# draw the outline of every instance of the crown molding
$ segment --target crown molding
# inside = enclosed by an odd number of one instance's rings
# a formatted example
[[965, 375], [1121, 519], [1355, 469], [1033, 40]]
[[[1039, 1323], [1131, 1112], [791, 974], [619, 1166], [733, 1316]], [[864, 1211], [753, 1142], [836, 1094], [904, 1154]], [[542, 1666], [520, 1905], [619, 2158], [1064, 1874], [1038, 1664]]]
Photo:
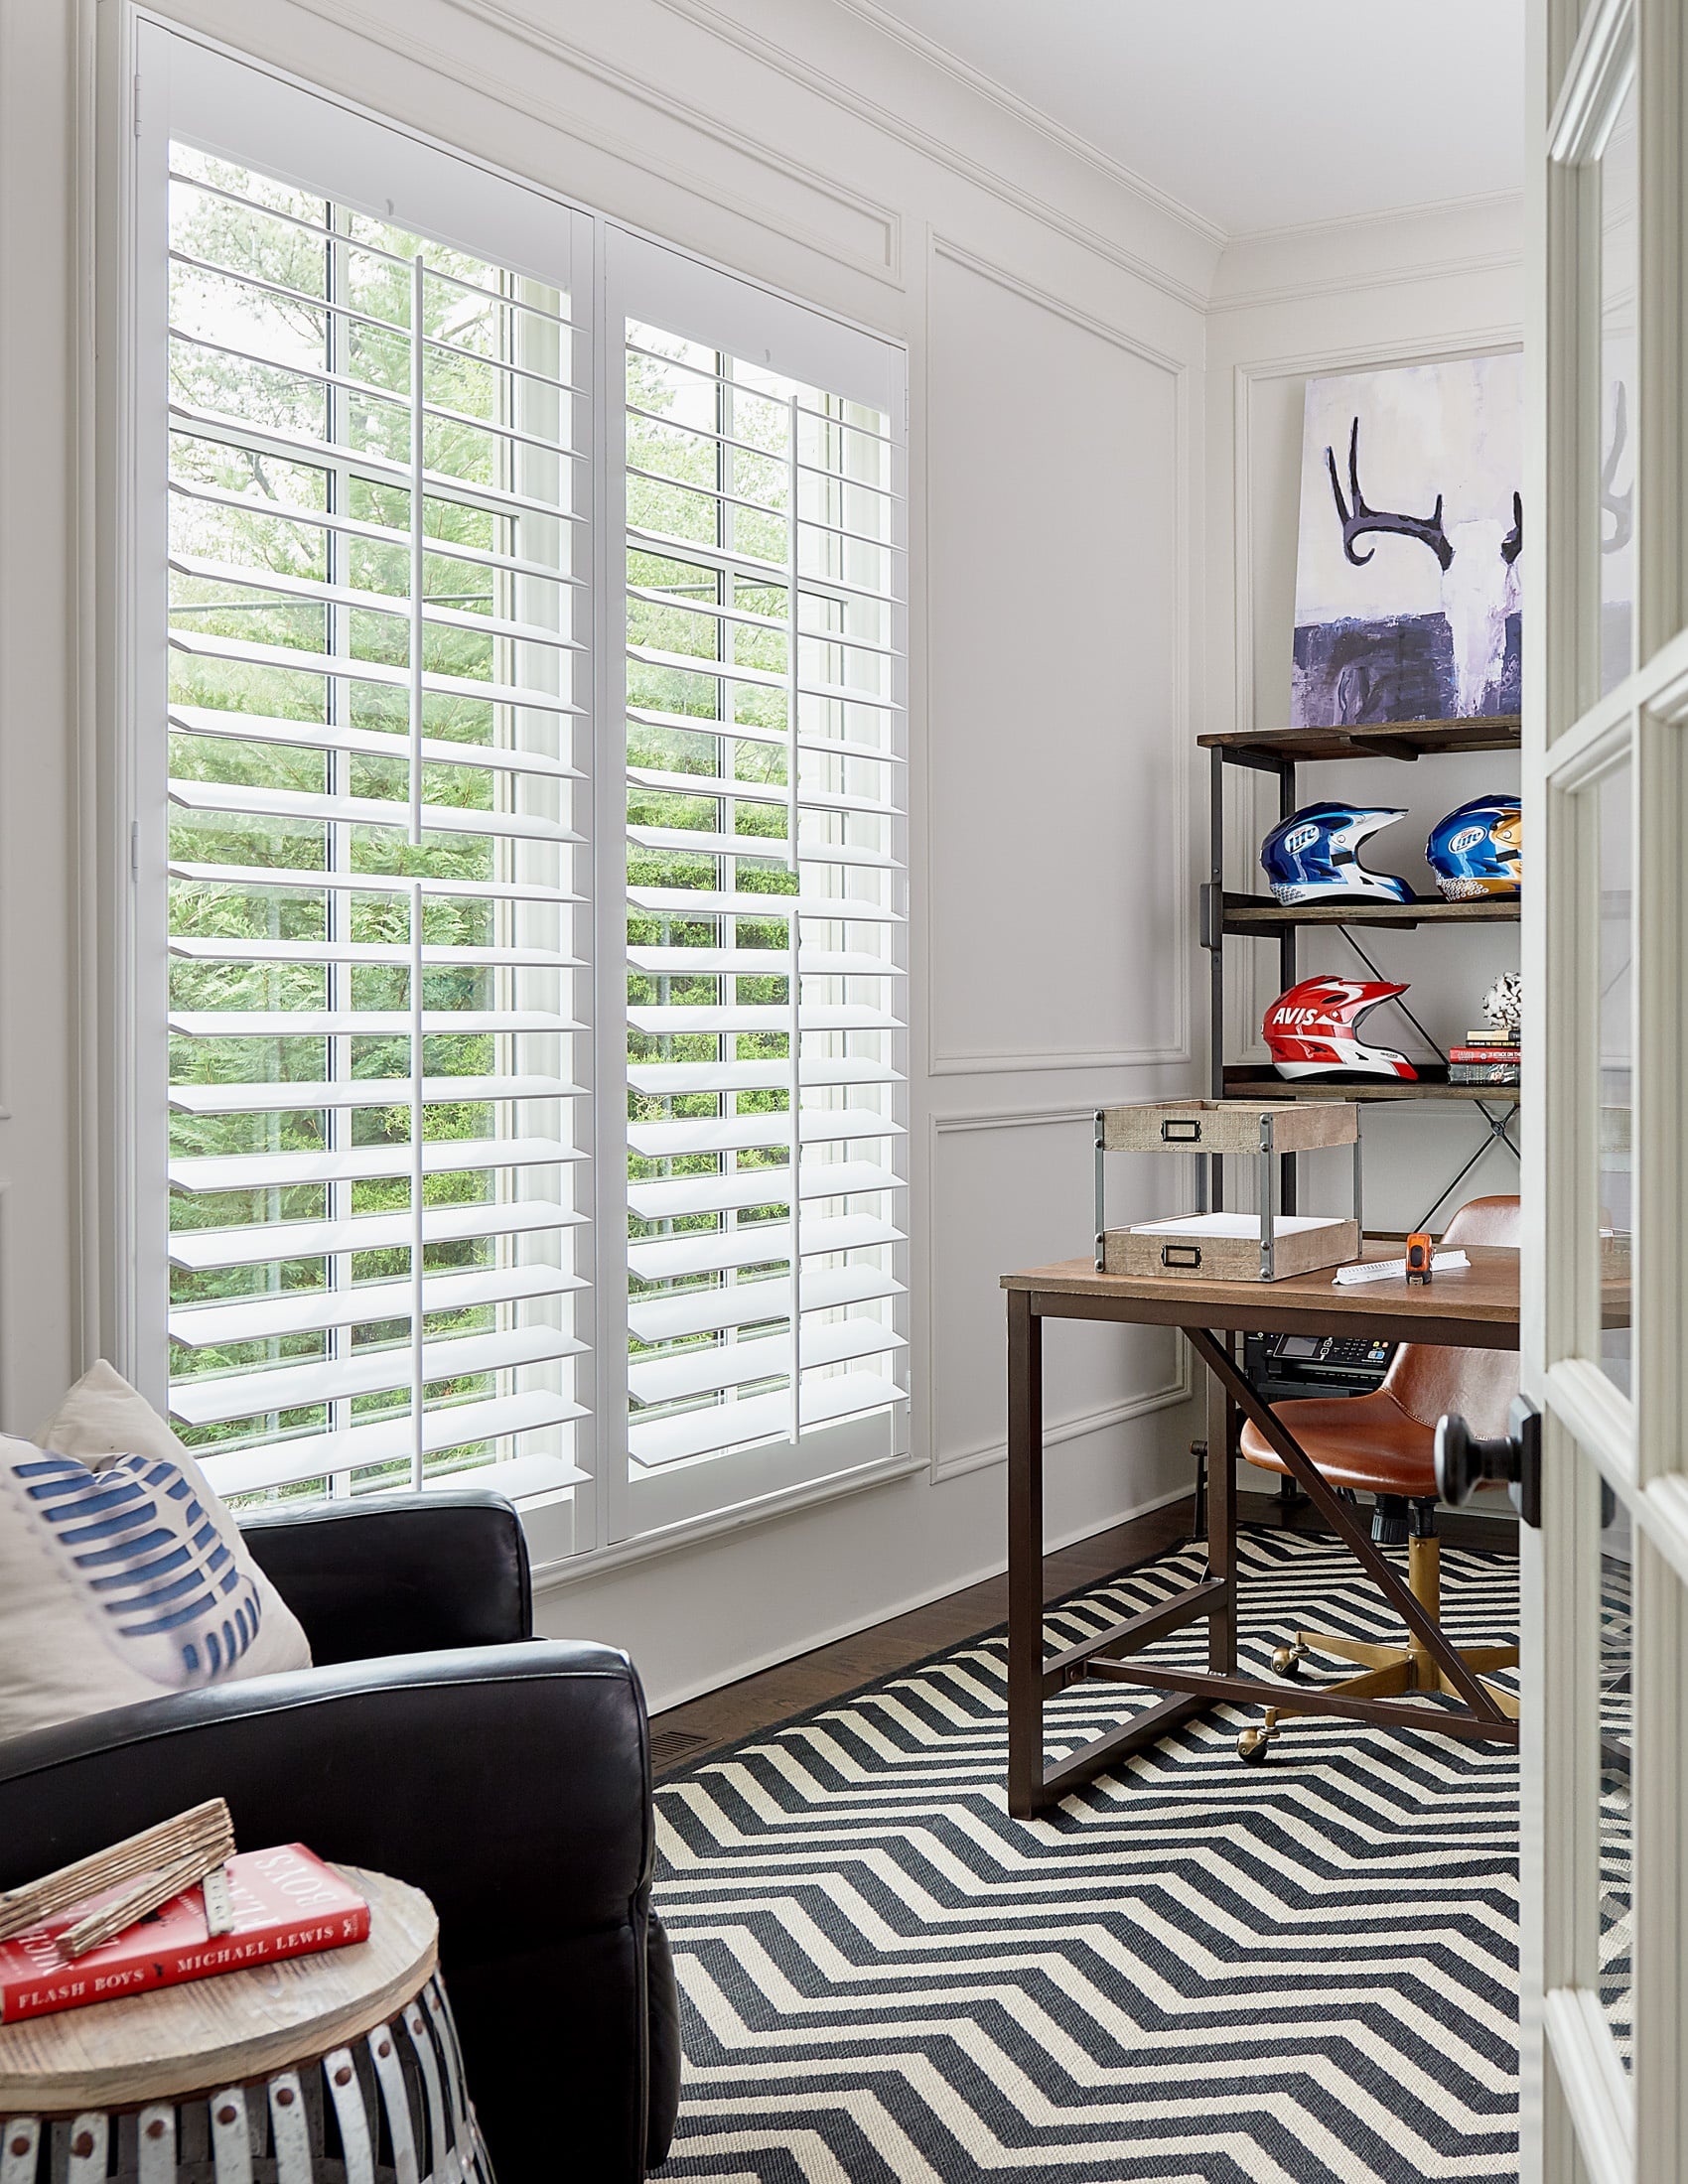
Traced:
[[937, 42], [911, 27], [878, 0], [830, 0], [835, 8], [856, 18], [956, 82], [982, 101], [993, 105], [1099, 176], [1103, 180], [1210, 245], [1223, 245], [1228, 238], [1223, 228], [1016, 92]]
[[1214, 314], [1472, 275], [1513, 276], [1521, 270], [1523, 254], [1523, 205], [1518, 193], [1493, 193], [1273, 229], [1259, 229], [1232, 239], [1221, 255], [1207, 309]]
[[[884, 103], [849, 86], [787, 47], [751, 30], [709, 0], [654, 0], [654, 4], [909, 148], [1183, 305], [1203, 312], [1211, 286], [1194, 283], [1006, 178]], [[1222, 232], [1174, 199], [1164, 195], [1038, 110], [936, 47], [930, 47], [867, 0], [830, 0], [833, 6], [909, 49], [1051, 143], [1058, 145], [1098, 177], [1127, 193], [1145, 209], [1173, 225], [1210, 254], [1223, 244]]]
[[1518, 273], [1522, 267], [1522, 251], [1456, 255], [1404, 267], [1385, 267], [1370, 275], [1341, 274], [1315, 279], [1290, 280], [1215, 296], [1206, 307], [1211, 316], [1336, 295], [1344, 295], [1471, 275]]
[[1231, 231], [1223, 237], [1227, 249], [1257, 244], [1340, 237], [1343, 233], [1464, 215], [1515, 212], [1521, 224], [1524, 214], [1524, 195], [1519, 190], [1472, 194], [1455, 198], [1431, 200], [1369, 212], [1348, 213], [1311, 221]]
[[[838, 12], [852, 16], [1059, 150], [1109, 184], [1208, 245], [1225, 249], [1246, 244], [1318, 238], [1399, 222], [1513, 208], [1522, 216], [1523, 191], [1477, 193], [1303, 222], [1232, 229], [1202, 213], [936, 41], [910, 26], [880, 0], [828, 0]], [[707, 22], [715, 33], [788, 70], [788, 65], [814, 76], [799, 58], [736, 24], [708, 0], [657, 0], [657, 4]], [[906, 126], [876, 103], [873, 112], [901, 134]], [[814, 87], [833, 94], [839, 87], [822, 76]]]

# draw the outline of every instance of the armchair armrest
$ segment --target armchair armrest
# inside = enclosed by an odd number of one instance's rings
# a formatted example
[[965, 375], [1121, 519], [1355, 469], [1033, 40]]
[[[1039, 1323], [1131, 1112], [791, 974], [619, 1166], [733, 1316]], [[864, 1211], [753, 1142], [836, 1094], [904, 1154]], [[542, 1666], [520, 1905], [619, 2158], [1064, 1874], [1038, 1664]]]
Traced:
[[318, 1665], [458, 1647], [504, 1644], [532, 1637], [531, 1585], [526, 1545], [518, 1514], [505, 1498], [487, 1489], [467, 1487], [449, 1491], [383, 1494], [360, 1500], [259, 1510], [241, 1515], [241, 1531], [254, 1557], [303, 1625]]
[[377, 1866], [429, 1890], [443, 1916], [463, 1919], [459, 1955], [507, 1946], [512, 1866], [555, 1876], [522, 1911], [530, 1936], [619, 1917], [649, 1878], [648, 1742], [636, 1676], [625, 1656], [596, 1643], [538, 1640], [519, 1645], [439, 1652], [255, 1678], [132, 1705], [0, 1742], [0, 1888], [59, 1865], [212, 1795], [227, 1798], [238, 1842], [249, 1848], [300, 1838], [323, 1856]]
[[427, 1891], [441, 1916], [441, 1955], [492, 2159], [507, 2176], [543, 2174], [549, 2116], [571, 2117], [571, 2160], [597, 2184], [633, 2184], [644, 2174], [646, 2143], [663, 2144], [673, 2110], [673, 2061], [650, 2043], [651, 1980], [673, 2000], [665, 1954], [647, 1962], [653, 1835], [645, 1712], [636, 1677], [626, 1657], [598, 1644], [533, 1641], [316, 1669], [164, 1698], [0, 1742], [0, 1888], [43, 1872], [207, 1797], [225, 1796], [244, 1847], [301, 1840], [323, 1856], [392, 1872]]

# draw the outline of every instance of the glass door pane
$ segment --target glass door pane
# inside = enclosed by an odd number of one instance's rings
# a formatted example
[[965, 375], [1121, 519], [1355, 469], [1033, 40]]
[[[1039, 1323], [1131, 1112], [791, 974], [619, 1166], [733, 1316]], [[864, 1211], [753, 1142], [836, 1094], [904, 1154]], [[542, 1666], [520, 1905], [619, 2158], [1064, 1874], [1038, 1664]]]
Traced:
[[1632, 82], [1621, 102], [1600, 163], [1600, 483], [1598, 509], [1600, 532], [1600, 686], [1603, 693], [1614, 688], [1631, 668], [1634, 646], [1634, 433], [1636, 414], [1637, 137], [1635, 88]]
[[1631, 1778], [1633, 1670], [1632, 1625], [1633, 1572], [1631, 1529], [1625, 1509], [1608, 1489], [1604, 1493], [1599, 1543], [1599, 1693], [1600, 1778], [1599, 1815], [1599, 1994], [1624, 2070], [1632, 2069], [1632, 1822]]
[[1632, 766], [1627, 757], [1603, 774], [1594, 793], [1598, 802], [1599, 934], [1597, 1023], [1599, 1081], [1599, 1248], [1602, 1283], [1608, 1293], [1606, 1317], [1620, 1316], [1622, 1323], [1602, 1325], [1599, 1353], [1602, 1369], [1627, 1396], [1631, 1378], [1631, 1333], [1626, 1306], [1612, 1302], [1613, 1284], [1628, 1282], [1634, 1215], [1631, 1169], [1632, 1120], [1632, 870], [1634, 835]]

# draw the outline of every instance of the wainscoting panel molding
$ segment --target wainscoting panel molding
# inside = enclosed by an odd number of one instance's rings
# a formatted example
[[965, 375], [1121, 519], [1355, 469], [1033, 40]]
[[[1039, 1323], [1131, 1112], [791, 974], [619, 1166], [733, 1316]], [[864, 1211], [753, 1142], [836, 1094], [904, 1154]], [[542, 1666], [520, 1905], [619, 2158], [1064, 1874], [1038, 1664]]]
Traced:
[[[938, 1423], [967, 1412], [966, 1385], [1004, 1387], [1005, 1307], [997, 1280], [1005, 1271], [1085, 1253], [1091, 1237], [1090, 1169], [1094, 1106], [1050, 1107], [1035, 1109], [932, 1114], [926, 1151], [926, 1230], [930, 1272], [926, 1287], [924, 1397], [934, 1482], [1006, 1461], [1006, 1397], [997, 1407], [1004, 1424], [945, 1447], [939, 1444]], [[1056, 1325], [1049, 1330], [1053, 1385], [1085, 1393], [1081, 1407], [1047, 1421], [1046, 1437], [1051, 1446], [1075, 1440], [1137, 1418], [1189, 1402], [1196, 1387], [1192, 1354], [1181, 1336], [1171, 1329], [1114, 1330]], [[979, 1134], [1066, 1132], [1058, 1153], [1046, 1146], [1022, 1150], [994, 1195], [977, 1179], [946, 1206], [946, 1155]], [[1121, 1389], [1096, 1369], [1111, 1332], [1147, 1370], [1143, 1384]]]
[[[931, 904], [927, 1074], [938, 1077], [1190, 1062], [1191, 986], [1196, 970], [1190, 789], [1190, 368], [1185, 362], [936, 233], [929, 237], [923, 404], [932, 475], [947, 481], [926, 505], [926, 859]], [[1019, 535], [1004, 541], [1002, 495], [982, 458], [1014, 414], [1028, 432], [1015, 457]], [[988, 644], [948, 642], [950, 627], [978, 626], [978, 600], [996, 586], [1004, 599]], [[1094, 497], [1069, 492], [1057, 480], [1075, 475], [1092, 480]]]
[[[443, 0], [447, 10], [473, 26], [484, 48], [488, 34], [507, 40], [697, 141], [698, 163], [665, 155], [633, 125], [611, 126], [588, 119], [584, 101], [547, 96], [517, 70], [482, 66], [464, 51], [423, 41], [409, 21], [401, 26], [385, 11], [343, 0], [292, 0], [305, 12], [352, 31], [374, 46], [416, 62], [542, 125], [718, 209], [895, 288], [902, 285], [902, 220], [900, 214], [787, 154], [774, 150], [760, 135], [733, 127], [656, 88], [652, 82], [597, 55], [553, 26], [491, 0]], [[709, 168], [723, 156], [745, 170], [740, 189]], [[533, 177], [552, 188], [564, 188], [555, 173]]]

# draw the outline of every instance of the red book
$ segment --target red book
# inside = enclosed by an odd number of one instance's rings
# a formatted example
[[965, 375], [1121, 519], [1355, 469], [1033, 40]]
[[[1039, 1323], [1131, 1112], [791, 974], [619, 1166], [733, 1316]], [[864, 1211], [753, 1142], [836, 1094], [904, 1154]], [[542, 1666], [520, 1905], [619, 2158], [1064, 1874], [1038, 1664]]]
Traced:
[[283, 1958], [321, 1952], [367, 1940], [370, 1922], [369, 1906], [343, 1878], [300, 1843], [234, 1855], [226, 1867], [233, 1913], [233, 1931], [211, 1938], [208, 1933], [202, 1888], [196, 1884], [126, 1931], [76, 1959], [65, 1959], [57, 1939], [68, 1927], [133, 1882], [89, 1898], [0, 1945], [0, 2024], [214, 1976]]
[[1448, 1057], [1451, 1064], [1478, 1064], [1494, 1066], [1518, 1066], [1519, 1052], [1517, 1046], [1482, 1046], [1457, 1045], [1450, 1048]]

